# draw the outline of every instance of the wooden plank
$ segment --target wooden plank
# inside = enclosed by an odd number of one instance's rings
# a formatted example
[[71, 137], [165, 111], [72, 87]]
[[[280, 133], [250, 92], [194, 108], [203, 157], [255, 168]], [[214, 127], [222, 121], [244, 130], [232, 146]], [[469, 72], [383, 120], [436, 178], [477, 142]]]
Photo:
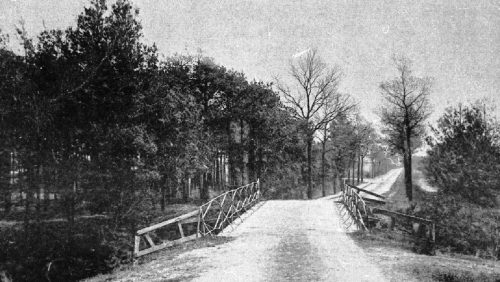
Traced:
[[224, 210], [223, 205], [225, 201], [227, 194], [226, 192], [225, 195], [222, 201], [219, 205], [220, 208], [219, 215], [215, 224], [215, 228], [217, 228], [217, 226], [221, 217], [222, 214]]
[[208, 204], [208, 206], [207, 206], [205, 211], [202, 215], [202, 218], [204, 218], [208, 212], [213, 202], [212, 200], [207, 203], [201, 206], [200, 207], [200, 212], [202, 211], [203, 207], [207, 205]]
[[140, 245], [140, 236], [135, 235], [137, 236], [135, 236], [134, 245], [134, 256], [137, 257], [140, 250], [139, 251]]
[[199, 233], [200, 235], [202, 231], [200, 230], [201, 224], [201, 209], [200, 207], [200, 212], [197, 218], [197, 236]]
[[183, 238], [178, 239], [174, 241], [171, 242], [174, 242], [174, 244], [178, 244], [182, 243], [196, 239], [196, 234], [192, 234], [194, 235], [190, 235]]
[[385, 197], [376, 193], [363, 189], [353, 185], [347, 184], [349, 187], [350, 185], [350, 187], [362, 192], [375, 196], [379, 198], [385, 199]]
[[141, 235], [143, 234], [157, 229], [170, 224], [198, 215], [199, 211], [200, 210], [196, 210], [191, 212], [163, 222], [147, 227], [137, 231], [137, 235]]
[[419, 222], [428, 224], [432, 224], [433, 222], [434, 221], [418, 217], [405, 214], [397, 212], [387, 210], [383, 209], [375, 208], [371, 211], [374, 213], [384, 214], [390, 216], [395, 216], [399, 217], [413, 220]]
[[184, 238], [185, 237], [184, 234], [183, 230], [182, 225], [179, 221], [178, 223], [178, 227], [180, 232], [181, 237]]
[[199, 222], [198, 221], [198, 217], [193, 217], [179, 221], [178, 222], [182, 224], [186, 224]]
[[379, 204], [385, 204], [386, 202], [386, 201], [369, 198], [363, 197], [361, 198], [366, 202], [371, 202]]
[[172, 241], [167, 241], [163, 243], [147, 249], [143, 250], [138, 253], [137, 257], [145, 255], [162, 249], [176, 245], [182, 243], [193, 240], [197, 238], [197, 234], [194, 234], [189, 236]]
[[147, 241], [150, 245], [152, 247], [156, 246], [155, 244], [149, 235], [150, 234], [145, 234], [145, 237]]
[[155, 247], [150, 247], [152, 248], [145, 249], [139, 252], [137, 256], [138, 257], [163, 249], [174, 245], [174, 242], [172, 241], [170, 242], [166, 242], [159, 245], [155, 245]]

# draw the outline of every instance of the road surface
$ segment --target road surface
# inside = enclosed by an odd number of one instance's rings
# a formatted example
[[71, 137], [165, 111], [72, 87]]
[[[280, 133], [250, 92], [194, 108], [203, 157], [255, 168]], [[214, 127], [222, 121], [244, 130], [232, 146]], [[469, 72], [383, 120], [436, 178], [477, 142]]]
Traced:
[[222, 245], [215, 249], [198, 249], [184, 255], [202, 258], [199, 262], [203, 266], [194, 281], [384, 281], [382, 274], [376, 265], [366, 258], [362, 250], [347, 236], [341, 223], [337, 209], [331, 199], [322, 198], [317, 200], [301, 201], [267, 201], [261, 207], [226, 236], [233, 236], [235, 240]]
[[[396, 168], [387, 172], [386, 174], [378, 176], [379, 177], [369, 179], [365, 179], [365, 183], [359, 185], [359, 187], [381, 195], [385, 193], [389, 192], [392, 186], [403, 171], [403, 168]], [[362, 193], [363, 198], [370, 195]]]

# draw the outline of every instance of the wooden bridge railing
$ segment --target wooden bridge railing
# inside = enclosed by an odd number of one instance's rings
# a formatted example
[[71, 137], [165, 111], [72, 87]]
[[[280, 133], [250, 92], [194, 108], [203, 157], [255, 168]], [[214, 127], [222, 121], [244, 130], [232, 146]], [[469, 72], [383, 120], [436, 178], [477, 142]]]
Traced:
[[421, 225], [424, 225], [426, 227], [425, 232], [425, 236], [429, 239], [431, 243], [435, 243], [435, 234], [436, 230], [435, 223], [431, 220], [415, 216], [405, 214], [397, 212], [387, 210], [379, 208], [373, 208], [372, 210], [373, 214], [382, 214], [390, 217], [391, 219], [389, 228], [392, 229], [395, 227], [397, 221], [405, 222], [416, 223], [417, 225], [413, 231], [413, 232], [418, 234], [419, 229], [421, 229]]
[[[202, 205], [196, 210], [166, 221], [138, 230], [135, 235], [134, 250], [134, 256], [135, 258], [181, 243], [206, 235], [215, 235], [221, 231], [234, 220], [260, 200], [260, 183], [258, 179], [257, 181], [235, 189], [226, 192], [214, 198], [208, 202]], [[161, 238], [166, 236], [171, 238], [165, 240]], [[177, 238], [172, 240], [172, 237]]]
[[363, 230], [367, 230], [364, 219], [368, 217], [368, 212], [366, 203], [363, 199], [355, 190], [356, 187], [348, 184], [344, 181], [342, 188], [342, 202], [352, 218], [353, 218], [359, 228]]
[[[183, 225], [190, 223], [199, 223], [199, 209], [191, 212], [166, 221], [141, 229], [136, 232], [134, 246], [134, 256], [139, 257], [162, 249], [168, 247], [197, 238], [200, 234], [197, 232], [188, 236], [185, 235]], [[180, 238], [172, 240], [161, 240], [156, 232], [162, 229], [166, 229], [173, 225], [177, 225], [180, 236]], [[141, 250], [141, 239], [147, 244], [146, 248]], [[171, 229], [168, 233], [172, 233]]]
[[218, 233], [228, 225], [236, 218], [257, 202], [260, 198], [260, 180], [221, 194], [210, 201], [201, 206], [200, 207], [200, 224], [198, 229], [200, 234], [204, 236], [207, 235], [213, 235]]
[[[385, 197], [364, 189], [345, 183], [342, 188], [342, 203], [358, 227], [363, 230], [368, 230], [368, 227], [372, 226], [373, 220], [378, 218], [373, 217], [376, 214], [382, 214], [391, 218], [389, 229], [393, 229], [397, 222], [405, 224], [413, 223], [412, 233], [418, 237], [424, 235], [432, 245], [435, 243], [435, 223], [431, 220], [415, 216], [392, 211], [376, 207], [371, 207], [367, 206], [365, 199], [358, 193], [362, 192], [385, 200]], [[370, 199], [366, 199], [380, 204], [386, 201]], [[425, 225], [425, 229], [421, 228]]]

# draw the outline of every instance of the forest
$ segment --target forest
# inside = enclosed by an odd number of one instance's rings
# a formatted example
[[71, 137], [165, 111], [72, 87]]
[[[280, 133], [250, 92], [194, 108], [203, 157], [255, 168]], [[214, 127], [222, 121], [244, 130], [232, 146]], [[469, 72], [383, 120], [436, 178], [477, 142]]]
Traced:
[[[22, 53], [12, 51], [9, 37], [3, 33], [0, 43], [0, 70], [1, 190], [0, 211], [2, 215], [0, 265], [18, 280], [41, 281], [48, 263], [63, 260], [72, 273], [71, 280], [106, 271], [131, 260], [131, 245], [134, 232], [139, 228], [165, 217], [170, 205], [182, 203], [200, 203], [221, 192], [260, 179], [263, 193], [267, 198], [312, 198], [312, 189], [305, 193], [307, 184], [321, 195], [332, 194], [341, 178], [347, 177], [351, 167], [351, 180], [363, 178], [362, 160], [370, 158], [374, 164], [367, 175], [381, 174], [388, 169], [386, 154], [369, 122], [362, 119], [352, 100], [341, 110], [332, 108], [333, 115], [314, 125], [323, 132], [322, 143], [313, 136], [303, 137], [310, 123], [295, 116], [293, 108], [285, 104], [271, 83], [248, 80], [243, 73], [228, 69], [203, 56], [178, 55], [167, 57], [159, 54], [156, 47], [145, 45], [142, 40], [141, 24], [137, 20], [138, 11], [127, 1], [118, 1], [112, 6], [103, 1], [93, 1], [77, 18], [76, 26], [61, 30], [45, 30], [32, 39], [21, 26], [17, 31], [22, 47]], [[309, 140], [311, 145], [310, 166], [315, 170], [307, 170], [304, 146]]]
[[[91, 2], [77, 17], [75, 26], [64, 29], [46, 30], [31, 38], [21, 24], [16, 31], [22, 47], [20, 52], [12, 51], [12, 39], [4, 32], [0, 37], [0, 270], [10, 274], [16, 281], [46, 281], [47, 266], [56, 262], [64, 269], [58, 277], [64, 281], [76, 280], [109, 271], [132, 260], [133, 236], [137, 229], [176, 215], [176, 209], [198, 205], [221, 193], [256, 180], [260, 180], [263, 196], [268, 199], [309, 199], [339, 192], [341, 182], [345, 180], [354, 184], [385, 173], [398, 164], [399, 156], [403, 156], [408, 197], [412, 200], [411, 164], [412, 151], [424, 142], [427, 113], [415, 111], [407, 114], [415, 123], [394, 119], [401, 112], [386, 110], [381, 113], [384, 129], [380, 130], [364, 118], [354, 98], [338, 90], [342, 79], [339, 68], [327, 66], [315, 49], [298, 63], [289, 65], [293, 79], [311, 103], [305, 106], [289, 91], [296, 88], [283, 81], [262, 82], [249, 80], [244, 73], [229, 69], [202, 55], [174, 55], [166, 57], [155, 46], [144, 44], [141, 24], [137, 18], [139, 11], [128, 1], [118, 1], [112, 5], [101, 0]], [[457, 226], [452, 216], [497, 205], [499, 161], [498, 124], [486, 121], [476, 105], [445, 113], [434, 133], [437, 139], [428, 138], [431, 150], [426, 166], [433, 184], [443, 188], [439, 193], [447, 202], [429, 199], [424, 207], [414, 205], [412, 213], [436, 218], [452, 233], [442, 233], [441, 244], [468, 253], [475, 251], [474, 245], [463, 245], [469, 233], [463, 231], [474, 216]], [[426, 93], [420, 97], [423, 109], [427, 110], [429, 89], [423, 80], [414, 85]], [[474, 230], [478, 244], [485, 243], [489, 230], [479, 234]], [[381, 84], [381, 92], [390, 93], [391, 82]], [[466, 211], [459, 205], [463, 200], [475, 208]], [[457, 229], [464, 235], [448, 242]], [[498, 214], [497, 221], [488, 226], [498, 234]], [[406, 62], [399, 61], [399, 71], [405, 71]], [[500, 237], [491, 235], [497, 244]]]

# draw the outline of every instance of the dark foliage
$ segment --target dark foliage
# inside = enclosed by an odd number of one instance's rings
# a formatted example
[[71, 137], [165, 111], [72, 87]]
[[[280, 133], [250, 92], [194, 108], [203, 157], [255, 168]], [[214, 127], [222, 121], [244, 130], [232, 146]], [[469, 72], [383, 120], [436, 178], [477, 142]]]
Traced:
[[432, 149], [429, 153], [427, 168], [427, 173], [433, 183], [440, 188], [441, 193], [459, 197], [465, 201], [487, 207], [496, 206], [496, 196], [499, 191], [500, 183], [498, 176], [500, 172], [500, 149], [497, 142], [499, 137], [496, 133], [497, 125], [486, 120], [482, 108], [473, 105], [471, 106], [463, 106], [453, 109], [448, 109], [444, 116], [439, 120], [438, 128], [434, 130], [439, 139], [432, 145]]
[[[296, 167], [302, 160], [298, 149], [302, 138], [297, 133], [298, 125], [269, 84], [248, 81], [243, 74], [218, 65], [208, 58], [181, 56], [160, 60], [155, 47], [142, 44], [142, 28], [137, 18], [138, 12], [129, 1], [120, 0], [110, 4], [103, 0], [93, 0], [78, 17], [75, 26], [64, 30], [45, 30], [32, 40], [22, 28], [18, 30], [25, 51], [21, 56], [9, 50], [4, 37], [0, 37], [0, 206], [3, 218], [22, 220], [16, 227], [2, 229], [0, 259], [0, 267], [19, 281], [44, 281], [47, 265], [51, 265], [50, 277], [54, 281], [72, 281], [106, 271], [130, 260], [132, 236], [137, 229], [161, 218], [166, 205], [180, 194], [184, 202], [190, 200], [186, 183], [196, 177], [206, 182], [200, 193], [201, 200], [209, 199], [209, 188], [221, 190], [261, 178], [265, 194], [272, 195], [282, 193], [280, 181], [297, 172]], [[98, 215], [107, 219], [95, 224], [81, 224], [82, 215]]]
[[439, 188], [437, 195], [430, 196], [424, 201], [419, 213], [431, 218], [437, 223], [437, 236], [436, 241], [439, 247], [462, 253], [478, 255], [491, 258], [500, 258], [500, 213], [497, 207], [498, 188], [500, 183], [498, 177], [500, 170], [500, 149], [498, 145], [497, 125], [485, 119], [484, 107], [476, 105], [469, 105], [447, 110], [446, 114], [439, 120], [438, 128], [434, 130], [437, 137], [436, 141], [431, 143], [431, 147], [426, 165], [426, 173], [432, 184]]
[[71, 241], [67, 241], [66, 232], [69, 231], [66, 224], [59, 222], [35, 224], [31, 225], [28, 233], [18, 229], [5, 229], [1, 230], [2, 239], [0, 243], [0, 263], [7, 272], [11, 274], [14, 281], [46, 281], [47, 276], [53, 281], [75, 281], [110, 270], [118, 264], [129, 261], [129, 255], [126, 251], [128, 242], [125, 238], [116, 238], [117, 234], [105, 232], [107, 224], [101, 221], [87, 220], [72, 230]]

